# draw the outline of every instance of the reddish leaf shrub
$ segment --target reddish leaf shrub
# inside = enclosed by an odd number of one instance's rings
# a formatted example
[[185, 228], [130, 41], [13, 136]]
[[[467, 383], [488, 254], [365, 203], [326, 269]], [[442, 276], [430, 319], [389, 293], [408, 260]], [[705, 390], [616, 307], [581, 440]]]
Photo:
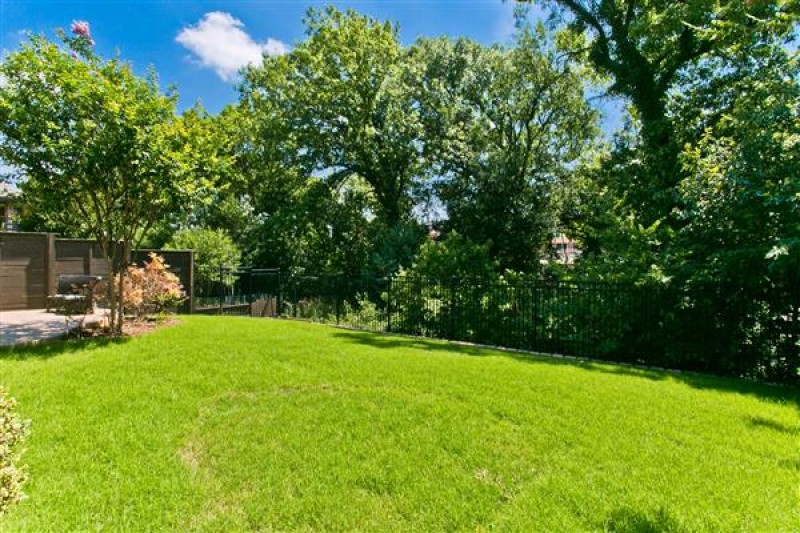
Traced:
[[[160, 313], [174, 310], [185, 298], [185, 292], [177, 275], [170, 271], [163, 258], [154, 253], [149, 253], [149, 259], [143, 267], [129, 266], [123, 280], [123, 302], [125, 313], [140, 317], [151, 314]], [[116, 284], [120, 283], [116, 278]]]

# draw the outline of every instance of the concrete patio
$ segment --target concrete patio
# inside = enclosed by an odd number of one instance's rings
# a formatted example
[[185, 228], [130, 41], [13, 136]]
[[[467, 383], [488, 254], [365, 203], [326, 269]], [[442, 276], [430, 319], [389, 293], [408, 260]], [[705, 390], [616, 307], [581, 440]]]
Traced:
[[[77, 315], [71, 318], [39, 309], [35, 310], [0, 311], [0, 346], [8, 346], [25, 343], [45, 341], [62, 337], [79, 326], [83, 315]], [[92, 314], [85, 316], [84, 325], [100, 322], [104, 319], [105, 313], [103, 309], [98, 309]]]

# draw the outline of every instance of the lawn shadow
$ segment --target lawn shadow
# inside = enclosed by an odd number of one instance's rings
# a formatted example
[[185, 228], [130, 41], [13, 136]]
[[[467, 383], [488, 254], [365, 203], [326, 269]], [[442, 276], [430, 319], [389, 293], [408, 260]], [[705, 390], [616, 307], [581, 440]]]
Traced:
[[634, 366], [626, 363], [529, 352], [481, 346], [449, 341], [377, 332], [353, 330], [340, 328], [334, 333], [335, 337], [350, 342], [381, 349], [414, 349], [434, 352], [447, 351], [475, 357], [486, 356], [502, 356], [523, 362], [573, 366], [589, 371], [615, 375], [636, 377], [654, 381], [676, 380], [698, 389], [709, 389], [731, 393], [751, 395], [767, 401], [794, 405], [800, 409], [800, 388], [764, 383], [750, 380], [671, 370], [665, 370]]
[[800, 457], [795, 459], [788, 459], [780, 460], [778, 464], [782, 467], [791, 470], [795, 470], [800, 472]]
[[625, 507], [621, 507], [614, 510], [606, 520], [604, 527], [605, 531], [621, 533], [652, 533], [675, 532], [679, 533], [687, 530], [683, 526], [672, 518], [667, 511], [662, 508], [658, 512], [653, 515], [649, 515], [641, 511]]
[[397, 336], [396, 334], [358, 330], [342, 328], [338, 328], [333, 335], [338, 338], [371, 347], [383, 349], [414, 349], [428, 351], [456, 352], [471, 356], [480, 356], [497, 355], [497, 350], [491, 348], [440, 340], [409, 336]]
[[785, 433], [791, 435], [795, 435], [800, 434], [800, 426], [792, 426], [760, 416], [752, 416], [748, 418], [748, 423], [752, 426], [758, 428], [765, 428], [782, 433]]
[[[631, 376], [648, 379], [654, 381], [664, 381], [670, 376], [670, 372], [641, 367], [633, 366], [626, 363], [610, 361], [589, 361], [581, 366], [590, 370], [609, 374]], [[542, 357], [548, 357], [546, 354]]]
[[108, 346], [122, 344], [129, 341], [131, 337], [99, 337], [97, 338], [75, 339], [50, 339], [42, 342], [0, 347], [0, 361], [9, 360], [47, 359], [58, 356], [78, 352], [83, 352]]

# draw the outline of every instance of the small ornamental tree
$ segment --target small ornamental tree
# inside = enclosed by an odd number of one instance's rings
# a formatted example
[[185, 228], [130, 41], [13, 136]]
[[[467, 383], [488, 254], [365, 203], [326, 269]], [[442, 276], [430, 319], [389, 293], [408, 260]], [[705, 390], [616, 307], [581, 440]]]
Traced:
[[87, 22], [75, 22], [72, 27], [72, 37], [60, 31], [61, 46], [39, 35], [32, 36], [0, 64], [0, 136], [0, 158], [19, 169], [28, 178], [23, 188], [27, 203], [33, 209], [55, 220], [63, 217], [66, 227], [80, 226], [75, 232], [93, 236], [98, 240], [110, 270], [118, 276], [109, 291], [112, 334], [122, 334], [122, 309], [120, 297], [130, 250], [164, 214], [173, 210], [183, 196], [192, 192], [191, 187], [204, 187], [203, 179], [187, 180], [189, 176], [195, 177], [196, 165], [193, 161], [191, 124], [175, 115], [176, 94], [161, 94], [153, 69], [143, 78], [135, 75], [130, 65], [116, 58], [106, 60], [95, 54]]
[[26, 473], [16, 465], [21, 451], [20, 447], [28, 432], [28, 424], [15, 413], [16, 405], [16, 400], [8, 395], [4, 389], [0, 386], [0, 517], [4, 514], [10, 505], [21, 500], [23, 496], [21, 489], [27, 478]]

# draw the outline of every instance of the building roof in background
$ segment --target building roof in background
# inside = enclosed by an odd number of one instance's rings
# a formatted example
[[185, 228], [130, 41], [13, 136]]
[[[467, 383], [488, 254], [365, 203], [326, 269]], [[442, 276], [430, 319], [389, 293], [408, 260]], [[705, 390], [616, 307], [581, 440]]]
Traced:
[[560, 234], [556, 236], [551, 240], [551, 244], [554, 245], [567, 244], [574, 243], [574, 241], [565, 235], [564, 234]]
[[0, 182], [0, 199], [11, 198], [19, 196], [21, 193], [20, 189], [15, 185], [11, 183], [4, 182]]

